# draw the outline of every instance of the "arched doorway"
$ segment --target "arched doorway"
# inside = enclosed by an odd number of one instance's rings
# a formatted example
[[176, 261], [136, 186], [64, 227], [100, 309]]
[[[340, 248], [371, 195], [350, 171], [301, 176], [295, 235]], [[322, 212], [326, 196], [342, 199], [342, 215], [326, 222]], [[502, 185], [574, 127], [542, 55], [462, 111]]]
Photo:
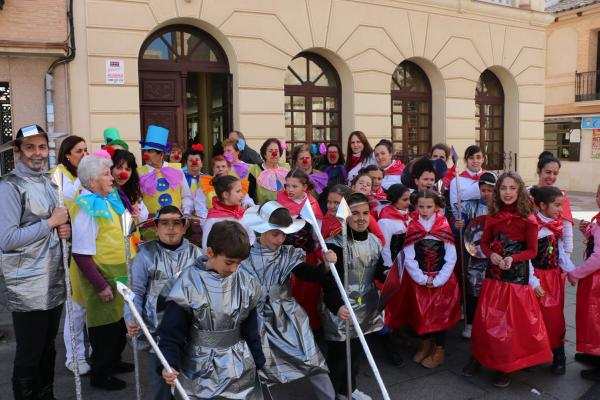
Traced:
[[485, 70], [481, 75], [476, 87], [475, 103], [476, 105], [475, 114], [478, 122], [476, 126], [477, 142], [487, 156], [487, 161], [486, 168], [492, 170], [504, 170], [504, 101], [505, 103], [504, 93], [501, 82], [491, 70]]
[[147, 126], [154, 124], [168, 128], [170, 132], [170, 141], [186, 148], [192, 143], [203, 143], [207, 157], [211, 157], [213, 144], [221, 141], [223, 135], [232, 129], [232, 81], [226, 54], [214, 38], [202, 30], [187, 25], [175, 25], [166, 27], [154, 33], [142, 45], [139, 57], [139, 73], [140, 113], [142, 136], [145, 135]]
[[395, 70], [392, 76], [391, 89], [391, 139], [395, 152], [404, 162], [429, 152], [432, 145], [431, 123], [432, 119], [432, 94], [430, 82], [425, 72], [416, 64], [410, 61], [403, 61]]
[[321, 56], [311, 53], [301, 53], [292, 60], [286, 71], [284, 83], [285, 107], [286, 140], [289, 149], [302, 144], [341, 143], [341, 86], [339, 77], [334, 67]]

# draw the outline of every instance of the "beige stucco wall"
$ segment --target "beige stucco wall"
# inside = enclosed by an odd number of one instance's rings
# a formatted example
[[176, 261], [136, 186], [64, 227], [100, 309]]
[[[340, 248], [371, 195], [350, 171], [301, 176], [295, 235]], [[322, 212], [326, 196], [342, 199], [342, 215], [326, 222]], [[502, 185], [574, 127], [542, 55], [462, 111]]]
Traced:
[[[433, 96], [433, 140], [454, 144], [460, 152], [475, 141], [474, 93], [479, 74], [490, 67], [504, 84], [507, 100], [505, 126], [507, 151], [517, 152], [520, 156], [519, 169], [529, 181], [533, 179], [532, 166], [543, 145], [545, 26], [552, 20], [546, 14], [466, 0], [426, 0], [418, 2], [393, 1], [293, 0], [252, 1], [248, 0], [142, 0], [134, 1], [87, 0], [77, 3], [75, 13], [79, 55], [70, 66], [73, 132], [87, 136], [95, 147], [99, 147], [104, 127], [117, 126], [128, 141], [138, 142], [140, 135], [137, 64], [138, 51], [145, 38], [160, 27], [177, 23], [194, 25], [211, 33], [226, 50], [234, 80], [234, 125], [245, 133], [251, 145], [257, 147], [262, 140], [271, 136], [284, 137], [284, 101], [283, 79], [286, 67], [296, 54], [308, 50], [321, 54], [336, 67], [342, 81], [343, 127], [344, 142], [353, 129], [363, 130], [372, 141], [390, 136], [390, 77], [398, 64], [407, 59], [413, 60], [427, 72], [432, 84]], [[126, 64], [126, 85], [104, 84], [104, 63], [107, 58], [124, 59]]]
[[[600, 4], [557, 14], [558, 20], [547, 27], [547, 53], [545, 113], [546, 117], [600, 115], [600, 101], [575, 102], [575, 72], [596, 71], [597, 39], [600, 28]], [[600, 160], [591, 158], [591, 130], [582, 130], [579, 162], [563, 161], [558, 183], [560, 187], [575, 191], [590, 192], [595, 192], [600, 180], [600, 175], [592, 172], [600, 171]]]

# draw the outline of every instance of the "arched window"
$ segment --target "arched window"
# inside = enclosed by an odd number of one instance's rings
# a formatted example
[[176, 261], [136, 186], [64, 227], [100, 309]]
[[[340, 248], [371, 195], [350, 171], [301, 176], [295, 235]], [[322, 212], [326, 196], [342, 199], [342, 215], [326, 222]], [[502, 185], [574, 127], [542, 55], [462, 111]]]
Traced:
[[301, 53], [293, 59], [286, 71], [284, 84], [285, 106], [286, 141], [290, 149], [297, 145], [304, 144], [316, 144], [333, 142], [340, 143], [341, 137], [341, 114], [340, 81], [337, 73], [331, 64], [318, 55], [310, 53]]
[[424, 71], [415, 63], [408, 61], [404, 61], [397, 67], [392, 76], [391, 89], [391, 108], [392, 142], [394, 146], [394, 150], [400, 157], [405, 162], [413, 158], [429, 152], [432, 145], [431, 124], [431, 106], [432, 102], [431, 93], [431, 86], [428, 78]]
[[475, 112], [478, 122], [476, 129], [477, 131], [477, 143], [483, 150], [487, 157], [487, 163], [486, 168], [492, 170], [502, 170], [504, 166], [504, 93], [501, 83], [494, 73], [489, 70], [485, 70], [481, 75], [477, 84], [475, 100], [476, 106]]

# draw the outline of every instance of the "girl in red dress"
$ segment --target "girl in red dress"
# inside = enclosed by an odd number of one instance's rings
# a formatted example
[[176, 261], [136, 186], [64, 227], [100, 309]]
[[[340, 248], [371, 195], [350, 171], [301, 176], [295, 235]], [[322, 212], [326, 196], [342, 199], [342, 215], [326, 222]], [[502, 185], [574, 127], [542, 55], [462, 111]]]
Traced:
[[473, 358], [463, 370], [463, 375], [470, 376], [477, 372], [480, 364], [487, 368], [497, 370], [493, 384], [498, 387], [507, 387], [510, 383], [510, 373], [531, 366], [552, 361], [552, 354], [545, 325], [536, 295], [541, 297], [545, 294], [539, 285], [534, 289], [529, 285], [533, 276], [529, 261], [537, 255], [538, 245], [538, 226], [533, 211], [533, 207], [523, 181], [516, 172], [505, 172], [499, 178], [495, 187], [492, 201], [488, 206], [488, 214], [481, 243], [481, 250], [490, 260], [491, 264], [486, 273], [473, 323], [471, 345], [471, 350]]
[[403, 300], [408, 309], [406, 313], [398, 315], [400, 320], [389, 322], [390, 329], [400, 326], [405, 318], [407, 323], [423, 338], [418, 351], [412, 359], [426, 368], [435, 368], [442, 364], [444, 359], [446, 332], [460, 320], [460, 292], [457, 279], [453, 272], [457, 258], [453, 235], [447, 219], [440, 210], [444, 205], [443, 198], [431, 190], [418, 191], [416, 198], [416, 212], [408, 225], [404, 246], [404, 263], [405, 273], [402, 282]]
[[[586, 260], [573, 271], [569, 273], [569, 280], [573, 283], [578, 281], [576, 304], [576, 348], [578, 352], [575, 356], [575, 360], [588, 364], [593, 364], [595, 368], [581, 371], [581, 375], [584, 379], [588, 379], [600, 382], [600, 314], [597, 310], [600, 310], [600, 212], [590, 222], [582, 221], [580, 228], [586, 237], [587, 243]], [[597, 189], [596, 200], [597, 205], [600, 209], [600, 184]]]
[[530, 192], [538, 209], [536, 216], [539, 228], [538, 235], [538, 250], [537, 255], [532, 261], [535, 271], [535, 275], [545, 293], [539, 300], [542, 313], [547, 330], [550, 344], [554, 357], [552, 368], [553, 374], [562, 375], [566, 373], [566, 360], [564, 348], [564, 342], [566, 331], [566, 325], [564, 315], [565, 285], [565, 276], [562, 271], [569, 272], [575, 268], [564, 248], [563, 223], [560, 217], [564, 199], [562, 192], [558, 188], [551, 186], [533, 187]]

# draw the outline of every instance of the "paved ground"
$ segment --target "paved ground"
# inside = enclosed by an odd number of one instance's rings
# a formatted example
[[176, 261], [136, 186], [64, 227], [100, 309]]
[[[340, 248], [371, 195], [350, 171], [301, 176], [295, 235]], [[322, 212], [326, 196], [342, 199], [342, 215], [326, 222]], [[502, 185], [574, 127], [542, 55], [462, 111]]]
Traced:
[[[473, 378], [463, 378], [460, 373], [469, 356], [469, 342], [460, 337], [460, 331], [458, 327], [451, 331], [449, 335], [446, 361], [443, 366], [435, 370], [427, 370], [409, 361], [415, 348], [408, 346], [401, 348], [406, 360], [405, 367], [397, 368], [390, 365], [376, 338], [371, 338], [370, 342], [374, 355], [392, 399], [421, 400], [448, 399], [454, 400], [465, 399], [536, 399], [585, 400], [600, 399], [600, 386], [581, 379], [579, 373], [583, 366], [573, 361], [573, 355], [575, 351], [575, 288], [568, 286], [567, 290], [565, 311], [568, 327], [566, 349], [568, 359], [567, 374], [561, 377], [557, 377], [551, 374], [548, 366], [540, 366], [516, 373], [510, 387], [506, 389], [496, 389], [491, 384], [491, 372], [485, 371]], [[0, 310], [0, 328], [8, 333], [0, 343], [0, 399], [11, 399], [10, 380], [15, 343], [11, 328], [10, 314]], [[61, 333], [57, 341], [59, 356], [57, 360], [56, 381], [56, 395], [58, 399], [74, 399], [73, 382], [72, 375], [63, 367], [64, 347]], [[125, 376], [129, 383], [127, 390], [115, 393], [103, 392], [90, 388], [88, 379], [83, 378], [83, 387], [84, 399], [92, 400], [109, 399], [134, 399], [133, 375]], [[590, 219], [597, 211], [594, 199], [590, 194], [572, 193], [570, 199], [576, 218]], [[310, 388], [304, 380], [272, 391], [273, 399], [300, 399], [305, 400], [313, 398]], [[372, 395], [375, 400], [381, 398], [374, 380], [367, 364], [364, 361], [359, 378], [359, 388]], [[580, 263], [582, 256], [581, 235], [577, 231], [574, 261]], [[142, 369], [142, 378], [147, 382], [145, 369]], [[124, 358], [132, 359], [128, 349]]]

